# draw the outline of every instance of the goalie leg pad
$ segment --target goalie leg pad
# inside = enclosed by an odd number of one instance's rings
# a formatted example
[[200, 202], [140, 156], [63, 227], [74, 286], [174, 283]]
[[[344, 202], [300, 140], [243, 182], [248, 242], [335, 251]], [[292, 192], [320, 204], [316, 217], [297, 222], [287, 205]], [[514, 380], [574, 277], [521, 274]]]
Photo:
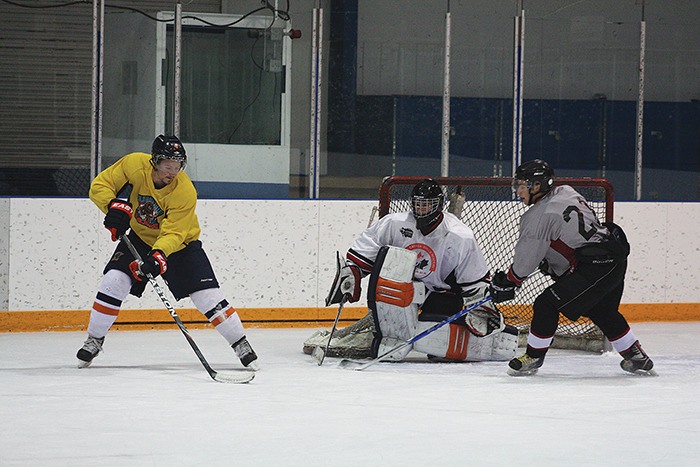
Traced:
[[[508, 361], [516, 356], [518, 345], [518, 329], [506, 324], [503, 331], [483, 337], [477, 337], [471, 334], [464, 325], [452, 323], [440, 328], [414, 343], [413, 350], [447, 361]], [[421, 332], [433, 326], [435, 322], [420, 321], [417, 332]]]
[[[438, 329], [419, 340], [414, 343], [413, 350], [435, 357], [452, 361], [466, 361], [468, 354], [469, 342], [477, 339], [467, 331], [464, 325], [451, 323]], [[422, 332], [432, 327], [435, 323], [431, 322], [421, 321], [418, 325], [418, 333]]]
[[[368, 304], [373, 316], [375, 327], [375, 335], [372, 347], [373, 357], [380, 355], [412, 338], [416, 333], [416, 329], [418, 322], [418, 304], [416, 300], [423, 300], [424, 296], [420, 293], [416, 294], [413, 280], [413, 276], [418, 253], [401, 248], [386, 246], [381, 248], [375, 261], [375, 266], [370, 278], [368, 292]], [[396, 355], [394, 359], [401, 359], [410, 352], [412, 346], [407, 346], [400, 355]]]
[[470, 344], [467, 354], [467, 361], [508, 361], [516, 356], [518, 345], [518, 331], [516, 327], [509, 325], [505, 325], [502, 331], [488, 335], [484, 337], [474, 337], [470, 340]]

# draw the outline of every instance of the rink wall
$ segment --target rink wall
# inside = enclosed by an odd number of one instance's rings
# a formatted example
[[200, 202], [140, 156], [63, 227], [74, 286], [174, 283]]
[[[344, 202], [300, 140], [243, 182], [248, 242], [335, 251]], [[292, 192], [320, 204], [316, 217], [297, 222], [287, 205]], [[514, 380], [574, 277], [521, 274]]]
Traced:
[[[203, 200], [197, 203], [203, 241], [225, 294], [248, 326], [314, 326], [333, 321], [337, 307], [324, 307], [324, 300], [335, 273], [335, 250], [343, 252], [368, 224], [375, 201], [330, 200]], [[85, 329], [91, 305], [101, 278], [102, 270], [114, 247], [102, 225], [103, 215], [86, 199], [0, 198], [0, 332]], [[674, 203], [622, 202], [615, 205], [615, 220], [626, 229], [632, 248], [622, 308], [629, 321], [670, 320], [700, 320], [700, 222], [700, 203]], [[172, 325], [172, 320], [154, 293], [148, 291], [141, 300], [131, 296], [125, 301], [117, 323], [120, 328], [149, 328]], [[184, 321], [194, 327], [208, 325], [186, 298], [174, 304]], [[347, 307], [342, 314], [345, 322], [364, 315], [363, 307]]]

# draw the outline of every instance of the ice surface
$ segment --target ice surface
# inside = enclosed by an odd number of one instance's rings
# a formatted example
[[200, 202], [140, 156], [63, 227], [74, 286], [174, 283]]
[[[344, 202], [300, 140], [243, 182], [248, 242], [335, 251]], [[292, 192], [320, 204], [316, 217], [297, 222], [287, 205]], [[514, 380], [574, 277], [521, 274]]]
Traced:
[[[655, 363], [659, 378], [627, 375], [619, 367], [620, 356], [611, 353], [600, 355], [552, 349], [536, 377], [508, 377], [505, 363], [432, 364], [417, 358], [401, 363], [379, 363], [361, 372], [339, 369], [337, 359], [328, 357], [321, 367], [300, 348], [313, 329], [249, 329], [248, 338], [259, 356], [262, 369], [251, 384], [221, 384], [211, 380], [177, 328], [171, 331], [113, 331], [107, 336], [103, 352], [88, 369], [77, 369], [75, 354], [85, 338], [85, 333], [0, 333], [0, 466], [192, 466], [301, 466], [612, 465], [619, 466], [698, 465], [700, 453], [700, 323], [635, 323], [632, 328]], [[191, 332], [213, 369], [228, 370], [241, 367], [234, 354], [214, 329]]]

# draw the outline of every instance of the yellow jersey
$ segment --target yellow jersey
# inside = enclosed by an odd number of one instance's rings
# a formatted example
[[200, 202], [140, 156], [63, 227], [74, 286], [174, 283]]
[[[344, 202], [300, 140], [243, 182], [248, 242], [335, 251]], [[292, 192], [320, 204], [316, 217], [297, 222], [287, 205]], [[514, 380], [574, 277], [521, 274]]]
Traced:
[[117, 192], [129, 182], [133, 187], [129, 200], [135, 211], [130, 223], [131, 229], [153, 249], [161, 250], [167, 256], [184, 248], [189, 243], [198, 239], [201, 231], [195, 211], [197, 196], [196, 190], [189, 176], [183, 171], [179, 172], [172, 182], [158, 190], [154, 185], [152, 175], [153, 168], [150, 162], [151, 154], [136, 152], [128, 154], [100, 173], [91, 184], [89, 197], [103, 213], [107, 212], [110, 201], [116, 198]]

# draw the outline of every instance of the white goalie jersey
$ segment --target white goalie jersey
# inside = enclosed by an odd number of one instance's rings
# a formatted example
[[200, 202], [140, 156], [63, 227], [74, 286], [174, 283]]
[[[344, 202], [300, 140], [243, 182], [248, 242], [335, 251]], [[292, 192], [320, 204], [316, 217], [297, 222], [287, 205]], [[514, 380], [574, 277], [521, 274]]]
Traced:
[[364, 232], [351, 246], [347, 254], [347, 259], [356, 265], [366, 274], [371, 273], [379, 250], [382, 246], [395, 246], [415, 251], [418, 255], [415, 271], [415, 279], [424, 283], [428, 291], [440, 292], [460, 288], [483, 279], [489, 272], [488, 266], [471, 229], [452, 214], [445, 212], [444, 218], [435, 229], [426, 235], [416, 228], [416, 222], [411, 212], [387, 214]]

